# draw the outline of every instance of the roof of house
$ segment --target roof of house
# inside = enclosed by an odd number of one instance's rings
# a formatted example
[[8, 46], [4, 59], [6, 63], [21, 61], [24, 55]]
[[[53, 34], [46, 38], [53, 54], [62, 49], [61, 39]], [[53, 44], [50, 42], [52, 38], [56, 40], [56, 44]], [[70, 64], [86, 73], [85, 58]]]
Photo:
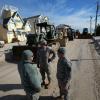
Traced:
[[27, 23], [29, 21], [25, 20], [24, 21], [23, 28]]
[[27, 18], [23, 18], [24, 21], [27, 21]]
[[13, 12], [15, 13], [11, 16], [14, 18], [14, 17], [17, 13], [18, 12]]
[[23, 23], [24, 23], [24, 20], [23, 19], [17, 11], [13, 13], [12, 18], [13, 18], [17, 15], [18, 15]]
[[35, 15], [37, 16], [32, 16], [27, 18], [23, 18], [26, 20], [28, 19], [40, 17], [42, 15]]
[[61, 24], [56, 27], [58, 28], [62, 28], [66, 27], [70, 28], [70, 26], [65, 24]]

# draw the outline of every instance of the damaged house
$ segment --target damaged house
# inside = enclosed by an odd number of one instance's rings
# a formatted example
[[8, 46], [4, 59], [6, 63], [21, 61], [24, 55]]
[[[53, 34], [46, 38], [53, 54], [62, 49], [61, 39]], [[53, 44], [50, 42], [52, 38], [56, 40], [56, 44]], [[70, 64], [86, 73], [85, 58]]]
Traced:
[[3, 40], [7, 43], [16, 42], [14, 40], [18, 39], [16, 40], [21, 41], [25, 41], [26, 39], [26, 34], [30, 32], [31, 30], [31, 26], [29, 22], [30, 21], [24, 21], [23, 19], [18, 12], [17, 8], [10, 6], [5, 6], [4, 8], [3, 6], [0, 22], [0, 40]]

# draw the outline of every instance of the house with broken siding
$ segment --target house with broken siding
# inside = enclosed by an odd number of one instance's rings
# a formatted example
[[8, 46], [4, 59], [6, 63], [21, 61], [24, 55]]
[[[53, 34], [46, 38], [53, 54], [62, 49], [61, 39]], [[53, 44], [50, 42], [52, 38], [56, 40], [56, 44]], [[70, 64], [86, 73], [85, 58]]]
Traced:
[[32, 34], [37, 33], [37, 34], [40, 33], [40, 27], [37, 26], [38, 23], [42, 23], [45, 22], [49, 23], [49, 18], [47, 16], [37, 15], [36, 16], [28, 17], [29, 18], [24, 18], [25, 21], [29, 21], [31, 25], [31, 32]]
[[31, 26], [29, 22], [30, 21], [24, 21], [23, 19], [18, 12], [18, 11], [10, 6], [7, 6], [3, 8], [2, 11], [1, 19], [0, 20], [1, 20], [0, 23], [0, 40], [4, 40], [5, 42], [9, 43], [13, 42], [13, 39], [16, 38], [20, 41], [25, 41], [26, 39], [26, 34], [30, 32], [31, 30]]

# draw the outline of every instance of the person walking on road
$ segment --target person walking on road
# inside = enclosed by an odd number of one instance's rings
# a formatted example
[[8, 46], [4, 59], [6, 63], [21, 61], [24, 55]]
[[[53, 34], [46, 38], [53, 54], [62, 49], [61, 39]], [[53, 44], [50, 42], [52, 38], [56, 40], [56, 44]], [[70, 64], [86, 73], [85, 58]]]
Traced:
[[[51, 78], [50, 73], [51, 75], [50, 70], [50, 62], [52, 62], [55, 57], [55, 53], [52, 49], [47, 46], [47, 42], [44, 40], [43, 39], [40, 43], [40, 47], [38, 51], [37, 52], [37, 62], [39, 69], [40, 67], [40, 72], [42, 76], [42, 84], [40, 85], [44, 85], [46, 89], [48, 89], [48, 85], [49, 87], [51, 80]], [[45, 77], [46, 79], [45, 74], [46, 73], [47, 74], [48, 84], [45, 82]]]
[[38, 100], [39, 98], [38, 92], [39, 93], [41, 89], [41, 85], [42, 79], [40, 72], [37, 66], [37, 65], [32, 63], [33, 57], [34, 56], [32, 52], [33, 51], [27, 50], [25, 50], [24, 52], [23, 50], [21, 62], [18, 64], [18, 69], [21, 79], [22, 84], [26, 93], [28, 100]]
[[71, 78], [71, 67], [72, 65], [70, 61], [69, 62], [67, 58], [66, 60], [65, 53], [65, 48], [61, 47], [58, 49], [57, 55], [58, 53], [59, 60], [58, 58], [57, 69], [57, 75], [56, 73], [57, 76], [58, 84], [60, 92], [60, 96], [56, 97], [57, 100], [69, 100], [67, 98], [69, 86], [69, 81]]

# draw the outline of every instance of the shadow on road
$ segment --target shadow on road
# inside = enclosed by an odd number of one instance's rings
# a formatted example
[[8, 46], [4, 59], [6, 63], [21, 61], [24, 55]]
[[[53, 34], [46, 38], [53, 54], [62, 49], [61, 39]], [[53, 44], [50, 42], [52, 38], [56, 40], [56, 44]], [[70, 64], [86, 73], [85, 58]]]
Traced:
[[24, 95], [6, 95], [8, 96], [0, 97], [0, 100], [27, 100], [26, 96]]
[[[27, 97], [24, 95], [6, 95], [8, 96], [0, 97], [0, 100], [27, 100]], [[38, 100], [56, 100], [51, 96], [40, 96], [40, 99]]]
[[0, 84], [0, 90], [3, 91], [7, 91], [17, 89], [23, 89], [23, 88], [21, 84]]
[[40, 99], [38, 100], [55, 100], [55, 98], [51, 96], [40, 96]]
[[88, 43], [90, 44], [94, 44], [94, 41], [90, 42]]

